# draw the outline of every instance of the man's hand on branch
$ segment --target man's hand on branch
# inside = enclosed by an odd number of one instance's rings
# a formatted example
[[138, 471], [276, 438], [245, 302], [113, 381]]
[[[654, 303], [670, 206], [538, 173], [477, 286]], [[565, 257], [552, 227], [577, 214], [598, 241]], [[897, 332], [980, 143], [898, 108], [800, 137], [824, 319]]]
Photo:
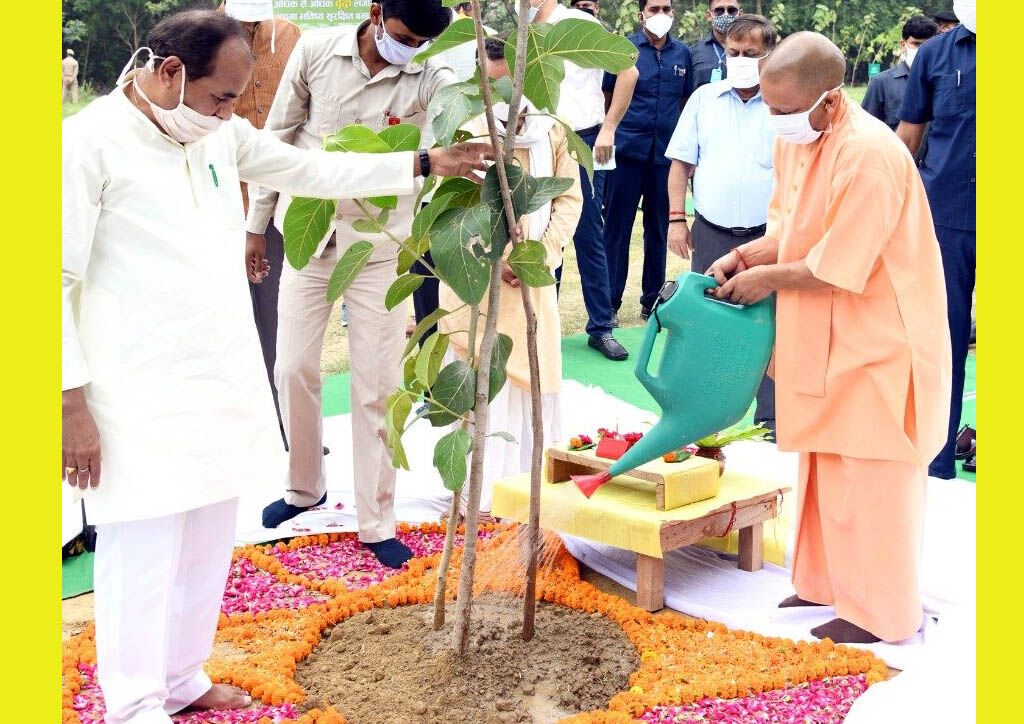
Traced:
[[595, 141], [594, 149], [594, 158], [596, 162], [602, 164], [606, 163], [611, 159], [615, 142], [615, 130], [611, 129], [608, 125], [603, 125]]
[[684, 259], [690, 259], [690, 254], [693, 248], [691, 232], [684, 220], [677, 222], [670, 222], [668, 225], [668, 241], [669, 249], [675, 254]]
[[245, 261], [246, 274], [250, 282], [257, 284], [262, 282], [268, 276], [270, 268], [269, 262], [265, 259], [266, 245], [266, 235], [247, 232], [246, 238]]
[[84, 490], [90, 487], [97, 488], [100, 482], [101, 464], [100, 443], [98, 429], [86, 403], [83, 388], [80, 387], [62, 392], [62, 479], [67, 480], [69, 485]]
[[[482, 177], [473, 171], [485, 172], [488, 167], [487, 162], [495, 160], [495, 152], [490, 143], [467, 142], [455, 144], [448, 148], [432, 148], [427, 151], [429, 157], [431, 173], [437, 176], [461, 176], [477, 183], [482, 183]], [[419, 174], [419, 168], [417, 163], [415, 172]]]

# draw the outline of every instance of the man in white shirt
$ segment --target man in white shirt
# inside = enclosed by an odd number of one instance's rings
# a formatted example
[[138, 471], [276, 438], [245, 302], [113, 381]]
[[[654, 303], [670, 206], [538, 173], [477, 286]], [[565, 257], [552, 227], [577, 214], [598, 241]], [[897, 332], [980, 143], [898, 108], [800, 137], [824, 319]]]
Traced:
[[[454, 47], [435, 56], [437, 60], [452, 67], [460, 82], [470, 80], [474, 74], [477, 67], [476, 52], [476, 42], [467, 42]], [[452, 10], [452, 22], [465, 18], [473, 18], [472, 4], [468, 1], [456, 4]], [[497, 32], [484, 24], [484, 31], [489, 35], [493, 35]]]
[[[384, 297], [396, 277], [398, 246], [392, 239], [406, 240], [411, 232], [414, 199], [408, 196], [390, 212], [386, 235], [357, 232], [351, 222], [365, 218], [365, 212], [353, 201], [339, 203], [334, 222], [307, 265], [299, 271], [285, 264], [280, 281], [275, 379], [288, 448], [289, 466], [283, 498], [268, 505], [263, 512], [263, 526], [271, 528], [326, 500], [326, 467], [323, 459], [321, 353], [332, 304], [327, 298], [328, 284], [339, 258], [349, 246], [363, 239], [381, 244], [344, 295], [348, 319], [351, 377], [353, 474], [360, 539], [384, 565], [399, 568], [412, 554], [395, 536], [394, 491], [396, 475], [385, 440], [386, 399], [400, 383], [407, 314], [405, 303], [387, 310]], [[432, 57], [422, 65], [410, 62], [421, 46], [447, 28], [452, 13], [437, 0], [381, 0], [370, 5], [369, 19], [356, 28], [334, 28], [304, 33], [290, 58], [264, 127], [283, 141], [308, 151], [321, 148], [323, 137], [351, 124], [361, 124], [377, 132], [398, 121], [426, 129], [428, 102], [441, 87], [458, 82], [451, 68]], [[258, 244], [271, 219], [282, 229], [290, 198], [268, 187], [253, 194], [246, 226]]]
[[[210, 654], [231, 555], [238, 495], [274, 475], [281, 449], [271, 398], [267, 393], [245, 275], [239, 267], [245, 243], [240, 180], [308, 196], [335, 197], [412, 193], [419, 166], [414, 152], [364, 156], [353, 154], [309, 154], [282, 143], [232, 113], [248, 82], [253, 66], [245, 32], [237, 21], [214, 11], [195, 10], [165, 18], [149, 34], [150, 59], [145, 68], [124, 76], [127, 82], [63, 123], [62, 136], [62, 460], [64, 478], [83, 493], [98, 535], [95, 563], [97, 665], [108, 724], [171, 724], [170, 715], [189, 706], [237, 709], [250, 703], [244, 691], [212, 683], [201, 667]], [[484, 167], [479, 146], [430, 150], [431, 162], [439, 172], [462, 175]]]
[[[769, 119], [770, 113], [760, 94], [758, 63], [773, 50], [778, 41], [778, 31], [768, 19], [756, 14], [742, 14], [725, 31], [725, 60], [728, 72], [726, 79], [702, 85], [692, 95], [683, 110], [665, 154], [671, 161], [668, 184], [669, 206], [668, 241], [670, 250], [684, 258], [691, 258], [691, 270], [703, 274], [714, 262], [733, 248], [765, 234], [768, 207], [774, 185], [772, 156], [775, 137]], [[774, 433], [775, 426], [774, 383], [766, 374], [758, 393], [755, 420]], [[695, 216], [692, 232], [687, 226], [685, 212], [686, 183], [693, 176]]]
[[[625, 360], [629, 352], [612, 336], [612, 315], [611, 282], [603, 235], [602, 206], [605, 172], [596, 170], [592, 186], [585, 170], [580, 169], [584, 201], [582, 213], [574, 238], [584, 300], [589, 317], [587, 326], [588, 344], [612, 360]], [[606, 114], [602, 87], [604, 72], [599, 69], [585, 69], [565, 61], [565, 76], [561, 84], [557, 112], [593, 150], [596, 163], [605, 163], [612, 157], [616, 130], [630, 103], [638, 75], [637, 69], [633, 66], [616, 74], [615, 88]], [[530, 0], [531, 8], [536, 11], [532, 22], [554, 24], [567, 19], [576, 19], [599, 23], [595, 17], [582, 11], [568, 8], [553, 0]]]

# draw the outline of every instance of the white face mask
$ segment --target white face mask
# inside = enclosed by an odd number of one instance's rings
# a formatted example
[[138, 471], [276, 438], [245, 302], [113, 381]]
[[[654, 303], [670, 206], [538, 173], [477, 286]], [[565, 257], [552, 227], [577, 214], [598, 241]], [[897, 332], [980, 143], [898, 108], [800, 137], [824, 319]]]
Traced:
[[779, 138], [787, 142], [803, 145], [811, 143], [819, 138], [823, 132], [813, 128], [809, 121], [809, 116], [829, 93], [842, 87], [842, 84], [835, 88], [825, 91], [807, 111], [783, 115], [769, 115], [770, 122]]
[[392, 65], [403, 66], [409, 63], [412, 59], [422, 48], [411, 47], [397, 41], [388, 34], [384, 26], [384, 20], [382, 15], [380, 27], [381, 35], [377, 36], [376, 27], [373, 31], [377, 49], [382, 58]]
[[659, 13], [644, 19], [644, 27], [653, 35], [657, 38], [662, 38], [668, 33], [673, 23], [673, 16], [665, 13]]
[[226, 0], [225, 7], [225, 13], [229, 16], [241, 22], [258, 22], [274, 18], [273, 1], [257, 0]]
[[904, 59], [909, 68], [911, 66], [918, 51], [918, 47], [909, 47], [905, 52]]
[[[528, 22], [533, 23], [537, 16], [541, 7], [548, 1], [544, 0], [537, 6], [530, 6], [528, 10]], [[513, 6], [517, 15], [519, 14], [519, 5], [518, 0], [514, 0]]]
[[973, 33], [976, 33], [976, 0], [954, 0], [953, 5], [953, 11], [962, 25]]
[[726, 56], [727, 79], [733, 89], [749, 89], [759, 85], [759, 61], [767, 55], [754, 58], [739, 56]]
[[[162, 108], [149, 99], [137, 82], [137, 78], [132, 80], [137, 95], [149, 105], [157, 122], [168, 136], [182, 144], [196, 142], [218, 129], [223, 121], [220, 117], [204, 115], [184, 104], [184, 92], [186, 80], [185, 67], [183, 63], [181, 75], [181, 88], [177, 107], [170, 109]], [[155, 72], [155, 56], [147, 46], [137, 50], [123, 69], [118, 81], [120, 87], [124, 78], [132, 68], [136, 57], [144, 49], [151, 55], [145, 66], [146, 71]]]

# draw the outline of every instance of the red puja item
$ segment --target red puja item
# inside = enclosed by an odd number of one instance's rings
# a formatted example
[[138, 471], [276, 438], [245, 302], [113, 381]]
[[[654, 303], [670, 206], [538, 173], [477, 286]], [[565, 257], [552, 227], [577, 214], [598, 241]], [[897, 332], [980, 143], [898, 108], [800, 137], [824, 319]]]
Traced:
[[607, 435], [601, 438], [597, 446], [596, 455], [600, 457], [613, 460], [617, 460], [628, 450], [631, 445], [627, 440]]

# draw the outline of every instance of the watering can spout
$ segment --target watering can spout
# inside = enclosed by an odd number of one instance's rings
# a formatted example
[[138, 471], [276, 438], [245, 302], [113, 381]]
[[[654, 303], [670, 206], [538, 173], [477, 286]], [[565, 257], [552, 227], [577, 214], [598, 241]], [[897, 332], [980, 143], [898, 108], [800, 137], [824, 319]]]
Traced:
[[[635, 372], [638, 379], [662, 409], [660, 421], [606, 471], [592, 475], [573, 475], [572, 479], [588, 499], [602, 485], [612, 478], [739, 422], [747, 411], [755, 395], [768, 363], [774, 342], [774, 311], [768, 299], [746, 306], [722, 302], [706, 293], [717, 285], [712, 277], [686, 272], [664, 286], [647, 325]], [[652, 367], [651, 360], [656, 340], [660, 335], [664, 340], [664, 348], [659, 362]]]
[[604, 471], [600, 473], [585, 475], [571, 475], [570, 477], [587, 498], [591, 497], [598, 487], [609, 481], [613, 477], [609, 471]]

